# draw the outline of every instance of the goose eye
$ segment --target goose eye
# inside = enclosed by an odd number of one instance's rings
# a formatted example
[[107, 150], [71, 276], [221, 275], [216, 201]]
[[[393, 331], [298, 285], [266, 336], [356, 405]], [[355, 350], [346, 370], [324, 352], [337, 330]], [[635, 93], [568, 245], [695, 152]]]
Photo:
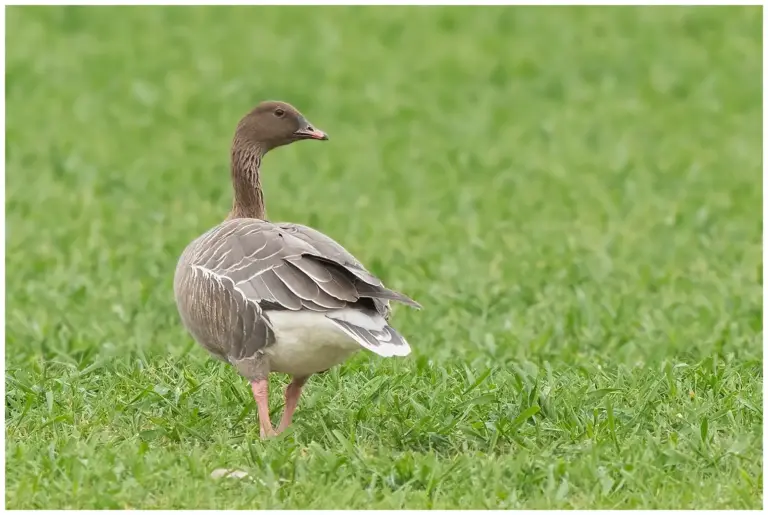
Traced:
[[285, 113], [283, 109], [279, 108], [277, 108], [274, 112], [274, 113], [277, 117], [281, 117], [284, 116]]

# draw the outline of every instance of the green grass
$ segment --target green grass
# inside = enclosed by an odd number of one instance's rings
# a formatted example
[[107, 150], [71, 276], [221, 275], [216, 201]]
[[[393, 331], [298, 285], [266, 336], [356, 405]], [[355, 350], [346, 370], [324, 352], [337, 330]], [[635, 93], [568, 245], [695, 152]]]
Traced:
[[[96, 8], [9, 8], [7, 12], [6, 128], [6, 505], [12, 508], [759, 508], [762, 504], [761, 8]], [[171, 276], [185, 244], [221, 220], [229, 209], [228, 147], [237, 119], [257, 101], [268, 98], [288, 100], [331, 136], [329, 143], [301, 143], [278, 150], [265, 159], [264, 178], [270, 219], [307, 223], [336, 238], [392, 287], [411, 295], [426, 307], [421, 313], [398, 307], [393, 320], [415, 350], [406, 360], [387, 360], [364, 353], [308, 383], [290, 434], [262, 443], [249, 386], [232, 369], [209, 359], [181, 328], [173, 300]], [[210, 472], [221, 467], [247, 470], [251, 479], [210, 479]], [[284, 376], [272, 378], [272, 413], [279, 417]]]

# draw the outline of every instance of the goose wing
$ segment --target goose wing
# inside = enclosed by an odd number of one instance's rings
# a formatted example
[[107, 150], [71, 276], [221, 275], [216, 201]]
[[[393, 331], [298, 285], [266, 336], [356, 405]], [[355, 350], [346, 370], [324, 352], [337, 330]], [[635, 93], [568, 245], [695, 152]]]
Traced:
[[226, 221], [202, 236], [192, 245], [193, 251], [187, 262], [192, 267], [221, 282], [227, 282], [248, 301], [258, 304], [261, 309], [311, 310], [325, 312], [343, 308], [368, 298], [379, 306], [390, 299], [418, 308], [419, 304], [403, 294], [386, 288], [379, 279], [369, 272], [339, 244], [317, 231], [301, 226], [290, 224], [279, 225], [255, 219], [233, 219]]
[[[348, 251], [340, 244], [328, 236], [312, 228], [300, 224], [279, 222], [274, 224], [281, 229], [292, 234], [298, 238], [308, 243], [324, 256], [334, 261], [354, 270], [359, 274], [366, 274], [371, 278], [378, 280]], [[378, 313], [388, 320], [391, 311], [389, 301], [385, 299], [373, 298], [372, 300], [375, 308]]]

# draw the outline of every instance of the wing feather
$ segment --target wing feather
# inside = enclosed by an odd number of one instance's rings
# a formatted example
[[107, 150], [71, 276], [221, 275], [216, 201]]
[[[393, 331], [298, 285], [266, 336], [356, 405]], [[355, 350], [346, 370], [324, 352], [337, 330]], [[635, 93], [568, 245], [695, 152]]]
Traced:
[[312, 229], [292, 224], [277, 224], [254, 219], [233, 219], [225, 222], [200, 238], [190, 264], [210, 272], [211, 276], [228, 279], [248, 301], [273, 309], [328, 311], [354, 305], [363, 298], [372, 299], [375, 307], [382, 315], [389, 312], [387, 301], [394, 300], [419, 308], [419, 304], [404, 295], [384, 287], [380, 280], [368, 271], [350, 254], [332, 239]]

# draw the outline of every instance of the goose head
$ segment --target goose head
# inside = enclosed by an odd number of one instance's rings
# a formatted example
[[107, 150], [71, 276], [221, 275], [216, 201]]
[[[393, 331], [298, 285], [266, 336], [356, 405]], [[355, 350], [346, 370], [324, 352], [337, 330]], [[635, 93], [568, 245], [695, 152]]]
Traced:
[[328, 135], [311, 124], [296, 108], [285, 102], [277, 101], [265, 101], [258, 105], [242, 118], [237, 127], [235, 135], [235, 141], [245, 145], [253, 145], [259, 147], [265, 152], [277, 147], [302, 140], [328, 140]]

